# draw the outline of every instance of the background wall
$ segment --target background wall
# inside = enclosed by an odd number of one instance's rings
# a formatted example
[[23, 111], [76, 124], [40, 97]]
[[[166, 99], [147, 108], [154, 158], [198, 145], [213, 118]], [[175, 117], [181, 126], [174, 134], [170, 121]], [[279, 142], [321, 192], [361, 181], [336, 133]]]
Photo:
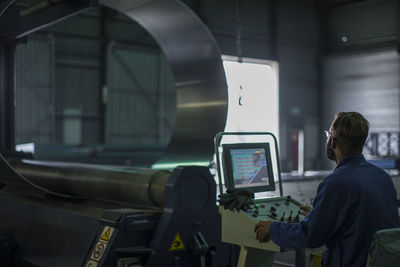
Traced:
[[295, 130], [303, 130], [305, 134], [305, 144], [308, 148], [305, 152], [305, 167], [309, 169], [317, 166], [319, 159], [319, 143], [317, 139], [319, 126], [318, 113], [319, 86], [318, 59], [320, 45], [319, 40], [319, 17], [317, 13], [318, 7], [313, 1], [272, 0], [268, 1], [247, 0], [235, 1], [224, 0], [226, 1], [204, 1], [201, 7], [197, 6], [198, 13], [210, 29], [217, 41], [223, 54], [255, 58], [275, 60], [279, 62], [280, 114], [280, 154], [283, 170], [291, 170], [292, 165], [291, 154], [291, 133]]
[[[210, 29], [220, 47], [222, 54], [272, 60], [279, 62], [280, 101], [280, 144], [282, 168], [286, 171], [292, 170], [292, 133], [300, 130], [305, 134], [305, 170], [332, 167], [324, 160], [323, 151], [325, 138], [321, 133], [328, 127], [336, 111], [353, 110], [362, 112], [372, 123], [371, 131], [399, 131], [399, 60], [398, 51], [399, 29], [399, 1], [393, 0], [356, 1], [336, 0], [270, 0], [266, 1], [252, 0], [187, 0], [183, 2], [196, 13]], [[137, 146], [160, 147], [166, 146], [174, 126], [175, 108], [175, 94], [171, 75], [162, 52], [152, 38], [138, 25], [112, 10], [100, 8], [69, 19], [28, 37], [28, 42], [18, 48], [18, 67], [28, 77], [17, 85], [17, 102], [22, 103], [17, 111], [18, 122], [17, 142], [31, 141], [60, 144], [91, 144], [107, 142], [114, 144], [129, 142]], [[43, 103], [43, 109], [36, 110], [34, 106], [36, 102]], [[34, 70], [23, 71], [28, 61]], [[25, 94], [33, 94], [36, 99], [26, 100]], [[35, 73], [35, 66], [44, 70], [41, 74]], [[37, 84], [28, 91], [27, 83]], [[133, 87], [125, 88], [124, 83], [131, 83]]]
[[[343, 3], [339, 1], [332, 1], [333, 5], [327, 7], [327, 30], [325, 34], [326, 45], [324, 55], [322, 59], [322, 121], [321, 125], [327, 129], [335, 114], [340, 111], [357, 111], [363, 114], [371, 124], [370, 133], [400, 132], [400, 91], [399, 68], [400, 64], [398, 50], [399, 38], [399, 1], [386, 0], [384, 1], [362, 1], [354, 3]], [[323, 165], [326, 167], [331, 166], [326, 160]]]
[[17, 48], [16, 55], [16, 76], [21, 78], [16, 79], [16, 97], [18, 100], [18, 107], [16, 111], [16, 117], [17, 139], [19, 143], [28, 142], [31, 140], [42, 143], [51, 143], [55, 138], [55, 120], [54, 81], [53, 77], [54, 67], [54, 61], [53, 44], [50, 38], [38, 36], [32, 36], [28, 44]]
[[[155, 42], [141, 27], [122, 15], [105, 8], [100, 8], [79, 15], [29, 36], [26, 43], [18, 46], [17, 57], [17, 75], [22, 78], [17, 80], [17, 113], [18, 119], [17, 142], [21, 143], [33, 141], [40, 144], [59, 144], [82, 145], [106, 143], [111, 144], [123, 144], [159, 146], [167, 146], [174, 125], [176, 97], [171, 72], [164, 56]], [[27, 94], [36, 96], [26, 98]], [[39, 133], [32, 128], [41, 129]]]

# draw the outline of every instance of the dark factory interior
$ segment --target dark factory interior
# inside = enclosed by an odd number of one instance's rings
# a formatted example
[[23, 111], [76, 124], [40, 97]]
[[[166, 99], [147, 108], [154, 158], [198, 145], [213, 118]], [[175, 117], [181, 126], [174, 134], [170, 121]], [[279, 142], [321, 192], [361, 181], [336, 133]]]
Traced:
[[360, 267], [400, 266], [400, 11], [400, 0], [0, 0], [0, 267], [282, 267]]

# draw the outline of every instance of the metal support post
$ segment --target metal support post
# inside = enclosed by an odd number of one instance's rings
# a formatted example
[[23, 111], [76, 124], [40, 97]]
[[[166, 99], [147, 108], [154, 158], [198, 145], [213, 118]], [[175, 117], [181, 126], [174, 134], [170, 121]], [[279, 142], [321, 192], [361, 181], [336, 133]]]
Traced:
[[305, 250], [303, 249], [299, 250], [296, 250], [295, 253], [295, 266], [298, 267], [305, 267]]

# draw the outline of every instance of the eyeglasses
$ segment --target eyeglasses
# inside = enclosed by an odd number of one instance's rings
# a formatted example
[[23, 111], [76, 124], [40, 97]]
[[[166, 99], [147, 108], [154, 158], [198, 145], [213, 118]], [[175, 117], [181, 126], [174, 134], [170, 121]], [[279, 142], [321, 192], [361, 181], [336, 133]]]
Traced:
[[326, 136], [326, 138], [328, 138], [332, 136], [332, 133], [328, 130], [329, 131], [324, 131], [324, 132]]

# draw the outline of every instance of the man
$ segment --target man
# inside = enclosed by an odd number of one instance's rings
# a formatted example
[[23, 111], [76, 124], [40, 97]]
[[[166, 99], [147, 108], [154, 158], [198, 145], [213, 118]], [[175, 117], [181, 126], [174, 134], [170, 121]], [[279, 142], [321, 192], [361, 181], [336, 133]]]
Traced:
[[397, 207], [396, 192], [390, 176], [383, 170], [365, 161], [361, 153], [368, 134], [369, 123], [362, 115], [356, 112], [342, 112], [337, 114], [327, 134], [326, 154], [329, 159], [336, 161], [337, 165], [333, 173], [324, 179], [320, 184], [315, 198], [313, 207], [303, 221], [299, 223], [293, 223], [262, 221], [255, 225], [256, 238], [261, 242], [266, 241], [268, 237], [275, 243], [284, 248], [313, 248], [326, 245], [327, 249], [323, 257], [323, 266], [360, 267], [365, 267], [367, 261], [368, 251], [374, 234], [377, 230], [396, 227], [400, 226]]

